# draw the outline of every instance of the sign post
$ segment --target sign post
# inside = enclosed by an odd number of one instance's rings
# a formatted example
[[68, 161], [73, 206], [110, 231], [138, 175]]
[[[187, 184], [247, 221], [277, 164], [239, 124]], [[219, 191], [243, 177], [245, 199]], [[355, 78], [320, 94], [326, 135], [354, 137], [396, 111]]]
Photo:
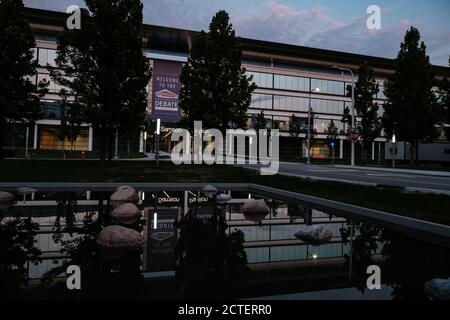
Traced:
[[157, 123], [156, 138], [156, 164], [159, 165], [160, 151], [160, 142], [161, 124], [161, 120], [159, 119], [157, 119]]

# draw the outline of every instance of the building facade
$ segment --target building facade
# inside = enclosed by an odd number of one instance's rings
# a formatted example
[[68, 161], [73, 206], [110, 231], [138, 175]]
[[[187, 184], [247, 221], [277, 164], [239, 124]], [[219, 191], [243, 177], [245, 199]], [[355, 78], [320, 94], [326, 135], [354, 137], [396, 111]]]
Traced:
[[[314, 132], [312, 147], [312, 158], [325, 159], [331, 157], [330, 147], [327, 141], [327, 128], [332, 120], [338, 128], [339, 135], [334, 156], [339, 159], [350, 158], [350, 143], [347, 137], [347, 125], [341, 121], [345, 107], [351, 107], [351, 98], [347, 96], [347, 87], [357, 81], [359, 65], [366, 60], [374, 70], [381, 91], [374, 99], [380, 106], [380, 116], [385, 99], [383, 85], [388, 76], [394, 72], [394, 60], [326, 50], [242, 38], [243, 48], [243, 57], [242, 64], [257, 85], [248, 114], [248, 128], [252, 127], [258, 115], [263, 111], [269, 128], [279, 129], [281, 134], [280, 141], [281, 158], [297, 159], [306, 157], [306, 131], [308, 119], [308, 110], [310, 106], [313, 114], [311, 119]], [[60, 88], [50, 78], [46, 65], [55, 66], [57, 35], [62, 32], [66, 17], [64, 13], [28, 8], [26, 12], [36, 40], [35, 57], [39, 64], [38, 72], [35, 81], [46, 79], [50, 82], [49, 92], [43, 99], [43, 119], [39, 120], [33, 128], [18, 124], [12, 125], [9, 146], [13, 149], [24, 149], [48, 151], [65, 149], [77, 151], [95, 152], [97, 144], [95, 130], [86, 123], [74, 143], [58, 140], [57, 129], [60, 124], [59, 92]], [[154, 119], [162, 119], [162, 137], [161, 146], [168, 151], [170, 147], [170, 132], [176, 127], [181, 115], [178, 101], [181, 84], [179, 80], [182, 64], [186, 62], [190, 48], [195, 44], [196, 32], [165, 27], [144, 25], [144, 35], [145, 53], [151, 60], [153, 75], [148, 87], [148, 113]], [[119, 133], [118, 146], [120, 155], [130, 150], [141, 153], [152, 150], [152, 142], [145, 139], [152, 135], [142, 134], [131, 141], [126, 141]], [[383, 161], [385, 157], [385, 139], [381, 137], [373, 143], [368, 157], [375, 161]], [[296, 116], [298, 123], [303, 130], [298, 139], [289, 134], [289, 124], [292, 114]], [[435, 66], [435, 73], [439, 80], [450, 76], [450, 68]], [[350, 68], [354, 73], [353, 79], [349, 72], [343, 72], [332, 67]], [[448, 142], [449, 138], [442, 134], [439, 142]], [[357, 156], [360, 151], [357, 146]]]

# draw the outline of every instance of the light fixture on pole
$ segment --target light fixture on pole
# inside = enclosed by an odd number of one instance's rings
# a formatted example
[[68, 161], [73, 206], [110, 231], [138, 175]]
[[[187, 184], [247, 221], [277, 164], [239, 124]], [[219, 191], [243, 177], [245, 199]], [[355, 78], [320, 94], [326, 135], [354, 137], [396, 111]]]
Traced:
[[144, 156], [147, 152], [146, 153], [147, 148], [147, 143], [148, 135], [146, 130], [143, 134], [143, 148]]
[[392, 151], [392, 168], [395, 168], [395, 164], [396, 150], [396, 136], [397, 135], [393, 134], [392, 139], [392, 149], [391, 147]]
[[159, 119], [157, 119], [156, 140], [156, 164], [159, 165], [160, 149], [160, 143], [161, 125], [161, 120]]
[[[342, 72], [347, 71], [350, 73], [352, 80], [352, 89], [351, 102], [352, 110], [351, 108], [352, 114], [352, 119], [351, 130], [352, 134], [355, 128], [355, 87], [354, 74], [352, 70], [348, 68], [345, 68], [337, 66], [333, 66], [332, 69], [337, 69], [341, 71]], [[351, 144], [351, 167], [355, 166], [355, 140], [352, 139]]]
[[311, 93], [320, 93], [320, 88], [317, 87], [316, 89], [310, 90], [309, 95], [308, 115], [308, 120], [307, 139], [307, 164], [310, 165], [311, 163], [310, 155], [311, 143]]

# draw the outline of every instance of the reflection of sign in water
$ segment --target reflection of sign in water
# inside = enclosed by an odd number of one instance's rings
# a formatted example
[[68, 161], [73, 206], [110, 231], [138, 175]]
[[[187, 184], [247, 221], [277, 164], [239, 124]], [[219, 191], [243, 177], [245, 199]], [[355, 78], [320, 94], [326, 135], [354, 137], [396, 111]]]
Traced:
[[181, 71], [181, 64], [177, 62], [155, 60], [153, 67], [153, 86], [152, 109], [152, 120], [160, 119], [164, 122], [179, 122], [181, 118], [181, 113], [179, 105], [179, 95], [181, 86], [179, 78]]
[[192, 210], [195, 216], [199, 219], [206, 221], [212, 218], [214, 214], [214, 207], [199, 207], [195, 208], [195, 206]]
[[[175, 262], [175, 252], [174, 254], [177, 238], [177, 232], [174, 223], [176, 221], [178, 213], [178, 209], [163, 209], [159, 208], [157, 211], [158, 220], [157, 221], [157, 228], [156, 230], [149, 228], [148, 235], [149, 233], [148, 250], [148, 271], [156, 271], [173, 270]], [[152, 220], [149, 226], [153, 226], [153, 209], [148, 209], [149, 216]]]

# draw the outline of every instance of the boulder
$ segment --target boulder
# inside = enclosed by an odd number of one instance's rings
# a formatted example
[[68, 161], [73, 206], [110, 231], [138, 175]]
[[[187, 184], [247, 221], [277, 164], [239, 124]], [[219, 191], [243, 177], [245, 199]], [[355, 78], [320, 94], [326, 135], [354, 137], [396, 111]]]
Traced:
[[125, 203], [114, 209], [111, 213], [111, 217], [115, 220], [123, 224], [127, 225], [131, 225], [135, 223], [142, 217], [142, 213], [140, 209], [134, 204], [130, 203]]
[[134, 230], [124, 227], [120, 226], [110, 226], [105, 228], [101, 231], [97, 237], [96, 242], [98, 248], [102, 257], [106, 259], [113, 260], [118, 258], [128, 253], [132, 252], [137, 251], [144, 246], [145, 242], [145, 238], [138, 232]]
[[116, 192], [122, 190], [131, 190], [136, 191], [133, 187], [129, 186], [120, 186], [116, 188], [115, 191]]
[[6, 192], [0, 191], [0, 203], [4, 203], [13, 202], [15, 198], [14, 195], [8, 192]]
[[216, 202], [219, 204], [224, 204], [229, 202], [232, 198], [230, 195], [226, 194], [220, 194], [216, 196]]
[[128, 188], [123, 188], [118, 190], [110, 196], [111, 201], [114, 206], [118, 206], [124, 203], [138, 203], [139, 201], [139, 196], [135, 189], [134, 189], [130, 187]]
[[245, 201], [242, 208], [242, 212], [244, 216], [247, 220], [259, 223], [263, 221], [268, 214], [270, 214], [270, 209], [266, 203], [263, 199], [259, 200], [250, 199]]
[[425, 291], [429, 298], [435, 300], [450, 300], [450, 278], [446, 279], [434, 279], [429, 281], [425, 283], [424, 288]]
[[4, 192], [0, 191], [0, 210], [9, 209], [7, 208], [11, 207], [14, 203], [15, 198], [13, 194], [6, 192]]
[[309, 226], [305, 225], [300, 227], [300, 230], [294, 235], [299, 239], [307, 243], [319, 245], [328, 242], [333, 238], [333, 234], [331, 230], [324, 225], [313, 225]]

